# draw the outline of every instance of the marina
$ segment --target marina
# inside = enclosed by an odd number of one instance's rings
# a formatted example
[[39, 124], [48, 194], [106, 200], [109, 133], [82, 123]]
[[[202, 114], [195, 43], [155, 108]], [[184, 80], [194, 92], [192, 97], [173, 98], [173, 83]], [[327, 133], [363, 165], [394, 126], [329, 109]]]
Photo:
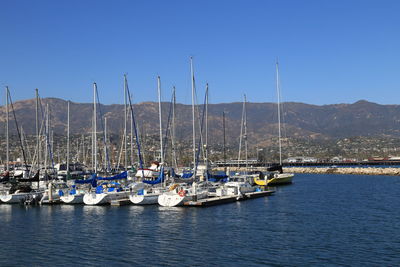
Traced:
[[120, 207], [106, 206], [62, 205], [42, 206], [0, 205], [0, 212], [2, 255], [0, 265], [41, 265], [44, 261], [56, 265], [68, 264], [92, 266], [122, 264], [120, 265], [152, 266], [178, 265], [185, 266], [214, 264], [222, 266], [309, 265], [380, 265], [395, 266], [400, 260], [397, 252], [400, 248], [398, 241], [400, 232], [399, 215], [393, 212], [400, 203], [397, 195], [398, 177], [384, 176], [358, 176], [344, 175], [298, 174], [292, 185], [276, 187], [273, 195], [246, 201], [237, 201], [227, 204], [201, 208], [146, 206], [129, 205]]
[[400, 62], [400, 0], [370, 1], [345, 0], [333, 1], [212, 1], [160, 1], [50, 1], [13, 0], [1, 2], [0, 87], [0, 266], [87, 266], [192, 267], [391, 266], [400, 266], [400, 84], [399, 80]]

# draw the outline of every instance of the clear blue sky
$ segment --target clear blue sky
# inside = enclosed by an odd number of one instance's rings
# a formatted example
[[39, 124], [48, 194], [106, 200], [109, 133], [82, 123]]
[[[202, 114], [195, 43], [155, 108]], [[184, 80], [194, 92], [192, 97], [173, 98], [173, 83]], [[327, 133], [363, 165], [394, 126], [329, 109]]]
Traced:
[[280, 58], [283, 100], [317, 104], [350, 103], [363, 99], [384, 104], [400, 104], [400, 1], [334, 0], [248, 0], [238, 1], [230, 0], [174, 1], [158, 0], [128, 1], [72, 0], [64, 1], [0, 0], [0, 86], [9, 85], [14, 100], [34, 98], [34, 88], [39, 88], [41, 97], [56, 97], [79, 102], [92, 102], [92, 82], [97, 81], [101, 102], [107, 104], [123, 102], [123, 73], [128, 73], [128, 78], [135, 102], [157, 101], [156, 75], [161, 75], [164, 101], [169, 101], [172, 86], [176, 84], [179, 103], [190, 103], [190, 80], [189, 57], [193, 55], [200, 99], [207, 81], [210, 85], [210, 102], [215, 103], [241, 101], [244, 91], [251, 102], [276, 102], [276, 96], [274, 87], [275, 59]]

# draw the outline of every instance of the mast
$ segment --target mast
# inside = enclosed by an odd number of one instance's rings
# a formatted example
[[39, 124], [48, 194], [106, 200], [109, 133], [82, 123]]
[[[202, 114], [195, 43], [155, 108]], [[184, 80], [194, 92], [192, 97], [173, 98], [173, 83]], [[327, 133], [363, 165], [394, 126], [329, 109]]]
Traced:
[[108, 170], [108, 165], [107, 158], [108, 160], [107, 153], [107, 117], [105, 117], [104, 120], [104, 169], [107, 174]]
[[125, 172], [127, 169], [127, 158], [128, 160], [127, 153], [127, 89], [126, 74], [124, 74], [124, 137], [125, 135], [124, 144], [124, 166]]
[[174, 85], [173, 88], [173, 98], [172, 115], [172, 133], [171, 135], [172, 145], [173, 159], [174, 167], [177, 168], [176, 148], [175, 147], [176, 130], [175, 127], [175, 118], [176, 100], [176, 89]]
[[6, 170], [9, 171], [9, 106], [8, 102], [9, 98], [9, 90], [7, 85], [6, 87]]
[[94, 81], [93, 86], [94, 94], [93, 117], [93, 152], [94, 163], [93, 161], [94, 168], [94, 172], [97, 173], [97, 131], [97, 124], [96, 120], [97, 118], [96, 101], [97, 89], [97, 85]]
[[277, 60], [276, 65], [276, 81], [277, 99], [278, 118], [278, 126], [279, 152], [279, 164], [282, 165], [282, 153], [281, 134], [281, 120], [280, 101], [280, 93], [279, 74], [279, 64]]
[[46, 180], [47, 178], [47, 166], [48, 162], [47, 162], [49, 151], [49, 146], [50, 142], [49, 137], [50, 139], [49, 126], [49, 106], [47, 102], [46, 107], [46, 141], [45, 158], [45, 168]]
[[37, 160], [38, 170], [40, 170], [40, 144], [39, 127], [39, 97], [38, 90], [36, 87], [35, 91], [36, 99], [36, 133], [37, 141], [36, 145], [37, 153]]
[[162, 125], [162, 117], [161, 100], [161, 85], [160, 76], [157, 77], [158, 95], [159, 115], [159, 119], [160, 135], [160, 145], [161, 147], [160, 152], [160, 156], [161, 164], [165, 163], [164, 162], [163, 147], [163, 142]]
[[245, 159], [246, 169], [246, 173], [247, 175], [248, 167], [248, 150], [247, 133], [247, 112], [246, 103], [247, 105], [246, 93], [244, 96], [244, 132], [245, 150]]
[[244, 120], [245, 108], [245, 94], [244, 96], [242, 108], [242, 112], [241, 123], [240, 131], [239, 146], [238, 161], [237, 165], [238, 169], [240, 167], [241, 151], [242, 147], [243, 133]]
[[191, 78], [192, 96], [192, 115], [193, 125], [192, 129], [193, 133], [193, 165], [194, 163], [193, 169], [194, 173], [193, 174], [194, 179], [196, 175], [196, 167], [195, 169], [196, 161], [196, 146], [195, 141], [196, 143], [195, 126], [195, 82], [193, 66], [193, 57], [190, 57]]
[[134, 127], [133, 122], [132, 115], [133, 114], [129, 113], [131, 118], [130, 123], [131, 121], [130, 126], [131, 126], [130, 133], [131, 133], [130, 140], [131, 144], [130, 148], [131, 152], [130, 154], [131, 164], [131, 169], [133, 169], [134, 163], [134, 147], [133, 143], [134, 139], [133, 141], [134, 129], [133, 129]]
[[209, 162], [208, 157], [208, 99], [209, 90], [208, 92], [209, 86], [207, 82], [206, 84], [206, 99], [205, 114], [206, 118], [205, 119], [205, 147], [206, 171], [206, 175], [208, 181], [208, 166]]
[[70, 155], [70, 102], [68, 99], [67, 106], [67, 158], [66, 163], [67, 171], [67, 175], [66, 179], [70, 178], [69, 177], [70, 172], [69, 171], [69, 167], [70, 161], [69, 163]]
[[223, 153], [224, 167], [225, 165], [224, 170], [226, 174], [227, 169], [226, 168], [226, 139], [225, 122], [225, 111], [223, 111]]

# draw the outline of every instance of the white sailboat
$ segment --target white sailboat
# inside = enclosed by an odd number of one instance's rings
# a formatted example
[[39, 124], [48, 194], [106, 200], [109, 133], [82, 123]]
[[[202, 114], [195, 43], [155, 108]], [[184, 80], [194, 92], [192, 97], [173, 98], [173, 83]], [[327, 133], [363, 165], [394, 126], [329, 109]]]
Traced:
[[209, 197], [208, 196], [208, 185], [204, 184], [198, 184], [194, 181], [191, 186], [184, 184], [179, 184], [175, 187], [171, 187], [171, 190], [162, 194], [158, 197], [158, 202], [160, 206], [168, 207], [183, 206], [185, 202], [191, 201], [195, 201]]
[[[115, 200], [128, 199], [128, 192], [121, 188], [119, 184], [114, 182], [109, 183], [104, 183], [89, 192], [85, 193], [83, 197], [83, 201], [85, 205], [102, 205], [111, 204], [111, 201]], [[96, 83], [93, 83], [94, 96], [93, 123], [93, 141], [92, 139], [93, 153], [92, 157], [93, 159], [93, 166], [95, 174], [97, 173], [97, 109], [96, 104], [97, 100], [97, 87]]]
[[[279, 75], [279, 64], [277, 60], [276, 65], [276, 83], [277, 97], [278, 119], [278, 126], [279, 158], [279, 165], [276, 169], [278, 170], [265, 175], [263, 179], [262, 178], [254, 179], [254, 182], [259, 185], [269, 186], [276, 185], [291, 184], [294, 176], [294, 173], [283, 173], [282, 168], [282, 152], [281, 129], [281, 107], [280, 109], [281, 95]], [[274, 168], [269, 169], [273, 170]]]
[[[195, 182], [193, 182], [191, 187], [185, 184], [181, 184], [172, 190], [171, 190], [160, 195], [158, 199], [158, 204], [165, 207], [181, 206], [188, 201], [195, 201], [209, 197], [208, 196], [208, 192], [207, 183], [198, 184]], [[196, 162], [196, 147], [195, 124], [195, 82], [193, 64], [193, 59], [191, 56], [190, 61], [191, 74], [192, 96], [192, 109], [193, 131], [193, 172], [192, 176], [195, 181], [196, 178], [197, 165]]]
[[[165, 192], [165, 183], [164, 187], [160, 186], [149, 186], [141, 190], [131, 193], [129, 197], [130, 201], [134, 204], [139, 205], [149, 205], [158, 203], [158, 198], [161, 194]], [[163, 138], [162, 129], [163, 131], [162, 122], [161, 96], [161, 83], [160, 76], [157, 77], [158, 99], [159, 111], [160, 145], [160, 153], [161, 165], [164, 164]], [[157, 171], [161, 180], [165, 181], [165, 176], [163, 172], [163, 167], [161, 167], [160, 171]], [[138, 173], [143, 172], [143, 170], [138, 170]], [[153, 173], [152, 175], [154, 175], [154, 171]]]
[[[42, 192], [34, 190], [29, 185], [25, 184], [19, 184], [11, 186], [10, 188], [5, 188], [0, 194], [0, 202], [11, 204], [15, 204], [23, 202], [28, 199], [40, 199]], [[6, 170], [9, 174], [9, 114], [9, 99], [11, 102], [10, 94], [8, 86], [6, 86]], [[24, 176], [28, 174], [27, 165], [25, 162], [24, 170], [22, 170], [21, 176]], [[15, 178], [15, 171], [14, 176]], [[29, 179], [26, 180], [29, 181]], [[18, 127], [17, 128], [18, 131]]]

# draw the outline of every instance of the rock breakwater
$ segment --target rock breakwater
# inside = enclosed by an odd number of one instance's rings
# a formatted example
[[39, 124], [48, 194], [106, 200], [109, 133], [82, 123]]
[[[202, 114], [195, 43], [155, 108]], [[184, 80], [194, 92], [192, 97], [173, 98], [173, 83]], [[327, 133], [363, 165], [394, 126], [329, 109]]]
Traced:
[[400, 176], [400, 168], [379, 168], [369, 167], [365, 168], [353, 167], [342, 167], [334, 168], [330, 167], [325, 168], [307, 167], [284, 167], [284, 172], [300, 173], [319, 174], [339, 174], [362, 175], [377, 175]]

